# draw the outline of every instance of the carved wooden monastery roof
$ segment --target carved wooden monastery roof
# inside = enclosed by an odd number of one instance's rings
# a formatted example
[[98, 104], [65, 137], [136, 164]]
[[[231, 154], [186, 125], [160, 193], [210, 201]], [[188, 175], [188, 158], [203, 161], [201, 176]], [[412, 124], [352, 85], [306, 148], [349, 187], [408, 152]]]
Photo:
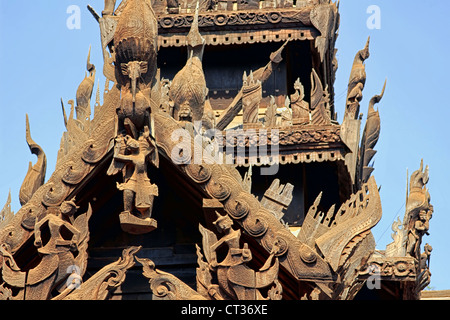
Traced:
[[[90, 8], [99, 23], [105, 64], [103, 70], [107, 83], [101, 106], [98, 95], [92, 120], [90, 102], [97, 68], [87, 61], [88, 74], [78, 89], [76, 102], [71, 101], [70, 117], [63, 113], [67, 130], [63, 135], [56, 168], [45, 182], [45, 154], [33, 140], [27, 125], [27, 141], [39, 160], [27, 175], [21, 190], [21, 209], [14, 215], [7, 204], [0, 214], [0, 299], [110, 299], [125, 282], [137, 260], [153, 299], [257, 300], [262, 299], [352, 299], [367, 292], [366, 285], [376, 279], [387, 292], [397, 291], [397, 298], [417, 299], [430, 278], [428, 267], [431, 247], [427, 244], [423, 253], [420, 246], [433, 211], [426, 185], [428, 181], [428, 168], [421, 168], [412, 175], [405, 220], [396, 224], [394, 242], [384, 250], [376, 250], [371, 230], [382, 217], [381, 200], [370, 163], [379, 134], [380, 118], [373, 106], [381, 101], [384, 92], [371, 100], [362, 139], [359, 139], [359, 109], [365, 76], [353, 81], [346, 102], [346, 113], [342, 125], [336, 121], [332, 97], [334, 45], [339, 18], [337, 6], [329, 1], [304, 1], [297, 8], [287, 2], [278, 2], [276, 8], [260, 8], [260, 2], [237, 3], [236, 10], [226, 10], [228, 3], [200, 2], [195, 10], [188, 1], [177, 6], [170, 1], [151, 6], [150, 0], [126, 0], [115, 9], [115, 1], [106, 1], [101, 17]], [[286, 93], [285, 106], [280, 108], [271, 100], [262, 119], [259, 110], [262, 99], [262, 86], [280, 63], [286, 44], [272, 54], [268, 64], [243, 76], [241, 89], [225, 110], [217, 111], [209, 96], [202, 63], [206, 46], [287, 41], [314, 41], [317, 51], [310, 53], [319, 64], [308, 70], [310, 92], [297, 80], [292, 94]], [[195, 240], [197, 267], [182, 262], [179, 267], [195, 270], [197, 283], [187, 283], [174, 274], [161, 271], [150, 253], [140, 257], [140, 250], [147, 247], [146, 237], [158, 231], [161, 237], [170, 234], [157, 230], [167, 226], [159, 213], [161, 198], [179, 201], [177, 197], [196, 204], [186, 215], [185, 228], [195, 223], [198, 232], [184, 236]], [[251, 174], [242, 175], [242, 167], [272, 165], [274, 157], [276, 164], [295, 172], [311, 164], [333, 167], [337, 177], [336, 204], [329, 208], [326, 200], [332, 189], [323, 190], [305, 210], [301, 226], [284, 222], [283, 217], [289, 205], [299, 206], [294, 186], [275, 175], [271, 186], [260, 199], [252, 191]], [[186, 47], [188, 52], [186, 64], [171, 81], [162, 78], [157, 62], [158, 47]], [[105, 242], [98, 242], [105, 234], [123, 253], [116, 261], [93, 270], [92, 252], [105, 249]], [[360, 68], [369, 44], [357, 54], [352, 72]], [[270, 149], [270, 154], [252, 156], [251, 147]], [[167, 195], [171, 181], [180, 184], [178, 195]], [[239, 164], [234, 157], [241, 147], [244, 161]], [[216, 129], [217, 140], [203, 133]], [[208, 150], [215, 142], [223, 153]], [[234, 160], [230, 162], [217, 161], [231, 155]], [[302, 198], [309, 189], [304, 181]]]

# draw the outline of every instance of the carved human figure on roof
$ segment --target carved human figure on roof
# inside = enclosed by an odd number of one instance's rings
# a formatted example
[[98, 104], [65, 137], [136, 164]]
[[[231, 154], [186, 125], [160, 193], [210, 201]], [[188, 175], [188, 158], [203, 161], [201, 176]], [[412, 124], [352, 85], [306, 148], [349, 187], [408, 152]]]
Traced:
[[36, 222], [34, 228], [34, 242], [40, 256], [40, 262], [30, 270], [22, 271], [16, 263], [8, 245], [4, 244], [0, 245], [0, 254], [3, 258], [2, 275], [4, 282], [0, 290], [0, 298], [8, 292], [9, 288], [14, 288], [15, 295], [7, 295], [6, 299], [19, 300], [43, 300], [51, 298], [65, 291], [69, 292], [75, 288], [69, 288], [66, 280], [70, 274], [69, 267], [76, 266], [79, 279], [83, 276], [87, 266], [87, 245], [89, 237], [89, 230], [88, 226], [92, 211], [90, 205], [87, 212], [80, 215], [75, 219], [74, 214], [79, 208], [73, 200], [65, 201], [58, 207], [47, 207], [46, 215]]
[[407, 250], [407, 254], [413, 257], [418, 257], [420, 254], [420, 247], [423, 236], [426, 234], [428, 235], [430, 218], [432, 218], [433, 210], [432, 205], [431, 208], [427, 210], [421, 210], [416, 218], [413, 218], [414, 222], [413, 227], [408, 230]]
[[[69, 222], [63, 219], [63, 217], [60, 208], [49, 208], [45, 217], [37, 222], [35, 226], [35, 240], [34, 245], [38, 248], [38, 252], [42, 254], [54, 254], [66, 252], [70, 250], [74, 252], [77, 248], [78, 237], [80, 232]], [[50, 240], [45, 244], [42, 242], [41, 232], [45, 225], [48, 225], [50, 233]], [[70, 240], [63, 238], [62, 233], [63, 228], [69, 231], [72, 236], [71, 236]]]
[[304, 88], [299, 78], [298, 78], [294, 84], [295, 93], [290, 96], [291, 105], [293, 122], [294, 125], [302, 125], [309, 124], [310, 120], [310, 116], [309, 103], [303, 100], [305, 96], [304, 92]]
[[406, 205], [406, 209], [403, 228], [407, 231], [406, 250], [406, 254], [407, 254], [418, 259], [420, 258], [420, 248], [423, 236], [428, 234], [429, 226], [429, 222], [433, 215], [434, 209], [430, 202], [430, 195], [426, 187], [429, 180], [429, 169], [427, 165], [424, 170], [424, 164], [422, 159], [419, 170], [416, 170], [411, 176], [409, 188], [409, 192]]
[[[268, 292], [269, 298], [276, 299], [281, 298], [281, 288], [277, 280], [279, 265], [278, 258], [275, 258], [278, 248], [276, 244], [271, 254], [264, 265], [257, 271], [250, 268], [246, 264], [252, 260], [252, 254], [246, 242], [241, 249], [241, 231], [232, 229], [233, 222], [228, 215], [224, 216], [217, 213], [217, 219], [213, 224], [219, 233], [223, 234], [222, 238], [218, 239], [213, 232], [200, 226], [200, 230], [203, 236], [203, 248], [207, 262], [210, 270], [217, 272], [218, 287], [210, 282], [211, 278], [204, 274], [207, 268], [203, 268], [197, 278], [207, 280], [208, 284], [201, 281], [200, 285], [206, 287], [210, 294], [214, 292], [213, 298], [218, 299], [242, 299], [246, 300], [251, 299], [260, 300], [265, 299], [262, 295], [259, 289], [271, 287]], [[221, 261], [217, 261], [217, 250], [224, 245], [227, 247], [227, 256]], [[200, 265], [206, 262], [200, 261]]]
[[[120, 143], [116, 144], [114, 159], [119, 162], [125, 163], [125, 167], [124, 182], [117, 186], [119, 190], [123, 191], [124, 209], [120, 216], [122, 228], [127, 232], [135, 234], [140, 234], [149, 232], [156, 228], [156, 221], [151, 219], [154, 197], [158, 195], [158, 187], [150, 181], [147, 171], [147, 159], [152, 158], [155, 165], [158, 165], [157, 154], [153, 142], [150, 138], [149, 129], [145, 127], [144, 134], [140, 136], [138, 140], [134, 139], [130, 136], [125, 136]], [[129, 153], [125, 153], [121, 146], [124, 146]]]

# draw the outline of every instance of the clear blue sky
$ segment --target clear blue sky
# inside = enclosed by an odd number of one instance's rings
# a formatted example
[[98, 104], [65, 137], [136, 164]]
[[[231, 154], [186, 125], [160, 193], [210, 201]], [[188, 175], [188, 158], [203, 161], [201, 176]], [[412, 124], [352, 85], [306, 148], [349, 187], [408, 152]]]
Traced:
[[[382, 130], [375, 158], [375, 178], [382, 189], [383, 219], [373, 230], [378, 249], [384, 249], [391, 240], [391, 224], [399, 216], [403, 219], [406, 187], [406, 169], [411, 173], [419, 167], [421, 158], [431, 167], [429, 187], [435, 212], [430, 224], [430, 236], [423, 239], [434, 247], [431, 258], [432, 286], [435, 290], [450, 289], [450, 277], [447, 272], [450, 240], [450, 201], [448, 197], [450, 177], [447, 164], [450, 157], [450, 147], [446, 135], [450, 113], [448, 105], [450, 33], [450, 21], [447, 16], [450, 9], [448, 0], [423, 1], [387, 0], [340, 0], [341, 26], [337, 45], [339, 66], [335, 88], [336, 96], [336, 109], [342, 118], [349, 74], [355, 53], [364, 47], [367, 37], [371, 36], [371, 58], [366, 62], [367, 80], [361, 111], [366, 115], [368, 102], [373, 95], [380, 93], [385, 79], [388, 79], [386, 94], [379, 105], [382, 121]], [[30, 161], [35, 163], [36, 157], [31, 155], [25, 140], [25, 114], [29, 113], [32, 138], [45, 149], [48, 160], [47, 180], [55, 168], [56, 157], [64, 127], [60, 99], [67, 101], [75, 98], [76, 89], [84, 76], [89, 45], [92, 45], [91, 60], [97, 67], [101, 91], [104, 85], [104, 78], [101, 71], [103, 65], [98, 25], [86, 8], [89, 3], [100, 13], [103, 7], [103, 0], [79, 1], [57, 0], [0, 0], [0, 112], [0, 207], [4, 204], [11, 188], [14, 212], [19, 210], [18, 193]], [[81, 8], [80, 29], [69, 29], [66, 24], [68, 17], [67, 8], [74, 3]], [[377, 5], [381, 10], [381, 29], [371, 29], [365, 24], [370, 16], [366, 11], [369, 5]]]

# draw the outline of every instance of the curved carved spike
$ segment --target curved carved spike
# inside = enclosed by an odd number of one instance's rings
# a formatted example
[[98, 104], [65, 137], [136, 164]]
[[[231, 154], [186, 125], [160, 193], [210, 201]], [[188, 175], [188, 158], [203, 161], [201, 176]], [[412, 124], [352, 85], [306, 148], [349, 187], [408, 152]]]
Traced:
[[375, 95], [370, 101], [368, 111], [367, 121], [364, 130], [360, 151], [361, 152], [359, 161], [360, 171], [360, 177], [361, 183], [366, 183], [370, 177], [371, 174], [374, 170], [369, 164], [377, 152], [374, 149], [378, 141], [380, 135], [381, 125], [381, 121], [380, 116], [378, 111], [375, 111], [374, 106], [375, 104], [380, 102], [384, 95], [387, 81], [386, 79], [383, 88], [381, 95]]
[[373, 109], [374, 105], [380, 102], [384, 95], [386, 87], [387, 81], [387, 79], [386, 78], [382, 91], [383, 92], [379, 95], [375, 95], [370, 101], [369, 106], [369, 110]]
[[29, 168], [24, 180], [20, 189], [19, 195], [19, 199], [22, 206], [26, 204], [31, 198], [37, 189], [43, 185], [45, 180], [46, 168], [46, 156], [43, 150], [31, 137], [29, 121], [28, 114], [26, 116], [26, 140], [32, 154], [36, 155], [38, 159], [35, 165], [33, 167], [31, 161], [29, 164]]

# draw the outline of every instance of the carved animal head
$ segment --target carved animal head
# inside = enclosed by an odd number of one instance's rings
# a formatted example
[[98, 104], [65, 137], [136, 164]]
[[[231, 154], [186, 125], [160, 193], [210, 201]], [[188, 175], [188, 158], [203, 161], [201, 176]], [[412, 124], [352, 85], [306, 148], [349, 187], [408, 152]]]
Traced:
[[133, 102], [135, 102], [136, 98], [136, 94], [137, 82], [140, 77], [148, 71], [148, 62], [142, 61], [132, 61], [130, 62], [121, 64], [122, 74], [127, 76], [130, 78], [131, 82], [131, 90], [133, 98]]

